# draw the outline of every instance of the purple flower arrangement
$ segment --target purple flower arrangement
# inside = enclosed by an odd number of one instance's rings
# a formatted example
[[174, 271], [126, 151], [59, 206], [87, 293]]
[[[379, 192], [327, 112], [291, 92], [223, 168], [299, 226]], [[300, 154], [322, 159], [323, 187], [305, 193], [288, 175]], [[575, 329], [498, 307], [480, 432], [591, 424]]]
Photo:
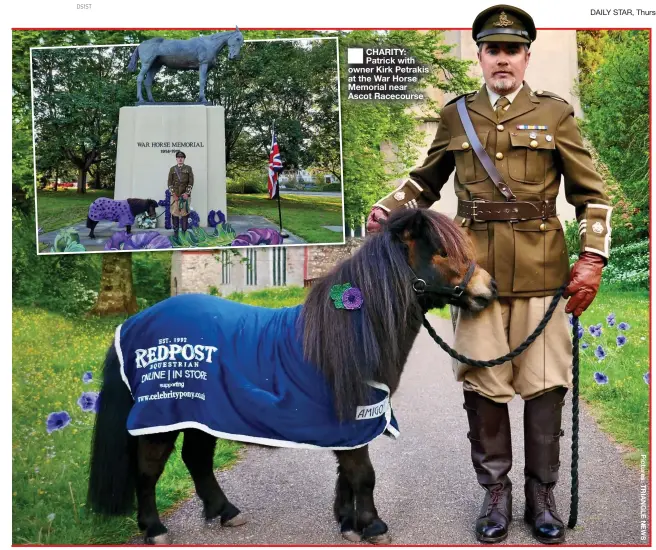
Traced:
[[199, 227], [200, 222], [200, 218], [198, 214], [195, 210], [191, 210], [189, 214], [188, 224], [190, 228]]
[[171, 195], [170, 191], [166, 188], [165, 195], [165, 199], [158, 202], [158, 205], [165, 208], [165, 227], [167, 230], [172, 228], [171, 219], [170, 209]]
[[270, 245], [278, 245], [283, 244], [283, 239], [280, 233], [274, 229], [264, 228], [251, 228], [245, 233], [238, 235], [231, 244], [231, 246], [247, 246]]
[[208, 214], [208, 226], [214, 228], [215, 228], [219, 225], [225, 224], [226, 219], [224, 214], [219, 209], [218, 211], [210, 210]]
[[156, 231], [150, 231], [133, 234], [129, 234], [125, 231], [121, 231], [113, 234], [111, 238], [106, 241], [104, 248], [106, 250], [134, 250], [157, 249], [163, 249], [170, 248], [171, 244], [168, 237], [161, 235]]

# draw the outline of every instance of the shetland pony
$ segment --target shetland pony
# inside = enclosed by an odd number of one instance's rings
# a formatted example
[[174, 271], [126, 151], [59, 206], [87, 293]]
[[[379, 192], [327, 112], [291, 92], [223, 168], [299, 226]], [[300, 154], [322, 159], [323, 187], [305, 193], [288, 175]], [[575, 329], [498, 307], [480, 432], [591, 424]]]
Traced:
[[[204, 344], [193, 347], [202, 363], [208, 354], [221, 365], [232, 357], [239, 365], [220, 367], [216, 378], [232, 378], [249, 372], [257, 354], [273, 357], [284, 356], [282, 368], [287, 370], [297, 343], [299, 352], [294, 358], [307, 365], [302, 374], [325, 382], [337, 431], [358, 424], [355, 411], [373, 411], [371, 407], [360, 407], [371, 398], [372, 381], [390, 395], [397, 389], [407, 356], [420, 330], [424, 312], [450, 304], [473, 311], [483, 310], [496, 296], [496, 286], [489, 274], [475, 265], [471, 244], [450, 219], [431, 210], [404, 210], [391, 215], [382, 232], [368, 237], [358, 251], [313, 285], [303, 306], [275, 310], [239, 305], [216, 298], [189, 295], [170, 298], [126, 321], [107, 355], [92, 448], [88, 500], [93, 512], [114, 515], [130, 513], [136, 492], [138, 506], [137, 519], [148, 544], [169, 544], [167, 529], [160, 520], [155, 502], [155, 487], [180, 431], [185, 432], [181, 456], [191, 475], [207, 520], [219, 519], [224, 527], [245, 524], [244, 516], [222, 491], [212, 471], [213, 457], [217, 437], [281, 446], [295, 446], [265, 439], [234, 436], [222, 428], [214, 430], [195, 422], [176, 422], [175, 418], [162, 428], [139, 428], [144, 417], [157, 415], [167, 400], [145, 401], [131, 393], [136, 387], [126, 373], [130, 366], [147, 367], [162, 358], [170, 368], [170, 350], [185, 353], [181, 343], [174, 349], [169, 341], [186, 339], [164, 338], [150, 348], [134, 350], [153, 326], [161, 326], [172, 337], [179, 326], [190, 327], [184, 334], [198, 334]], [[333, 442], [328, 445], [337, 458], [337, 478], [333, 511], [341, 533], [347, 540], [386, 544], [391, 541], [386, 524], [378, 515], [373, 496], [375, 476], [367, 444], [340, 446]], [[275, 418], [287, 397], [277, 399], [289, 382], [284, 376], [277, 376], [275, 383], [267, 381], [266, 392], [259, 387], [254, 407], [242, 393], [227, 396], [230, 406], [213, 398], [202, 402], [209, 416], [216, 415], [221, 423], [235, 408], [252, 409], [266, 403], [258, 422], [266, 423], [268, 415]], [[347, 282], [359, 290], [364, 300], [359, 309], [336, 308], [334, 288]], [[211, 337], [204, 337], [210, 313], [217, 320], [247, 313], [254, 316], [252, 325], [238, 319], [239, 328], [226, 336], [219, 325], [209, 327]], [[292, 318], [299, 313], [291, 335], [270, 338], [265, 329], [277, 318]], [[393, 430], [387, 400], [383, 405], [387, 419], [373, 436]], [[181, 318], [173, 323], [165, 316], [178, 306]], [[299, 441], [314, 441], [312, 433], [301, 435]], [[187, 360], [194, 354], [190, 343]], [[224, 307], [230, 315], [221, 314]]]
[[147, 211], [151, 218], [156, 216], [157, 201], [150, 199], [138, 199], [132, 198], [124, 200], [115, 200], [102, 197], [97, 199], [90, 205], [86, 225], [90, 230], [89, 238], [96, 238], [94, 230], [99, 221], [114, 221], [119, 223], [119, 227], [125, 226], [128, 234], [131, 232], [131, 228], [137, 215]]

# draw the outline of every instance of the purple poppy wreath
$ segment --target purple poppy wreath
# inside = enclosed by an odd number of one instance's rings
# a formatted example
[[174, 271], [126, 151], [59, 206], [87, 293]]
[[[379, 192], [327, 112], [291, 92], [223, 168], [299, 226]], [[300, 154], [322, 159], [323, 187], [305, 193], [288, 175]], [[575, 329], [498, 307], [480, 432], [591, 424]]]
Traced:
[[363, 304], [363, 299], [362, 294], [359, 288], [353, 287], [348, 283], [340, 285], [334, 285], [331, 289], [330, 296], [334, 303], [336, 309], [342, 309], [351, 310], [360, 309]]
[[238, 235], [231, 244], [231, 246], [244, 246], [267, 245], [276, 245], [283, 244], [283, 239], [280, 233], [274, 229], [264, 228], [251, 228], [245, 233]]

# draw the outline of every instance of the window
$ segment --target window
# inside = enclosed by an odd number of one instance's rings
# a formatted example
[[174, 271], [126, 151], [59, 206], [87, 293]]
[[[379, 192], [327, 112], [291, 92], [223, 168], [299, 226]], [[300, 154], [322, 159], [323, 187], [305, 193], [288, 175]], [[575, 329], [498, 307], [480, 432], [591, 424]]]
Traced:
[[225, 285], [230, 284], [231, 259], [231, 252], [228, 250], [221, 250], [221, 263], [222, 267], [221, 280], [221, 284]]
[[272, 282], [273, 286], [286, 286], [286, 248], [284, 247], [271, 248], [272, 256]]
[[245, 264], [246, 268], [246, 286], [253, 286], [257, 285], [257, 250], [247, 249], [246, 254], [246, 258], [247, 260]]

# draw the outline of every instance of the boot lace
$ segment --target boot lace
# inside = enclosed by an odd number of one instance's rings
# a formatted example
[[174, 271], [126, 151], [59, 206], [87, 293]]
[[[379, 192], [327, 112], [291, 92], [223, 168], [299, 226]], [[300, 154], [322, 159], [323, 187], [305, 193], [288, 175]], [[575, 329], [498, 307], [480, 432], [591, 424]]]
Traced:
[[501, 503], [503, 499], [504, 493], [504, 488], [502, 484], [498, 484], [490, 488], [490, 500], [487, 509], [486, 514], [489, 515], [491, 511], [498, 507]]
[[553, 485], [538, 485], [536, 493], [536, 497], [538, 508], [545, 511], [554, 512], [556, 511], [555, 506], [555, 502], [553, 494]]

